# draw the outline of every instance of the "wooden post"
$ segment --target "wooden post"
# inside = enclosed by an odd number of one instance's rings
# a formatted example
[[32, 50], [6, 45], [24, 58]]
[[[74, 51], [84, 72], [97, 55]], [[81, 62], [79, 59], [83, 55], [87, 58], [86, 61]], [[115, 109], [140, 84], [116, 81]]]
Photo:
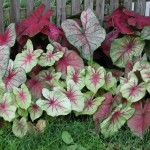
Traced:
[[74, 15], [80, 13], [80, 0], [72, 0], [72, 15]]
[[84, 9], [85, 9], [89, 8], [93, 10], [93, 0], [84, 0]]
[[119, 4], [119, 0], [110, 0], [110, 4], [109, 13], [111, 14], [114, 10], [118, 8]]
[[127, 9], [132, 10], [132, 0], [124, 0], [124, 5]]
[[146, 4], [146, 0], [137, 0], [135, 3], [135, 11], [142, 15], [145, 15]]
[[3, 0], [0, 0], [0, 30], [3, 34], [4, 30], [4, 26], [3, 21], [4, 23], [3, 16], [3, 7], [2, 6]]
[[27, 10], [27, 16], [28, 16], [33, 12], [34, 8], [34, 0], [27, 0], [27, 8], [26, 6]]

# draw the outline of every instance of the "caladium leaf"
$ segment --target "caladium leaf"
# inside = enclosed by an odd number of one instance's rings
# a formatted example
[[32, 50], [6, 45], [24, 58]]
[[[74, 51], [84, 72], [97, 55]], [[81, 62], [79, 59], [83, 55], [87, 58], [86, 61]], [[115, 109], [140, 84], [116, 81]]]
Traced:
[[125, 107], [124, 105], [120, 104], [112, 113], [111, 115], [110, 113], [110, 116], [102, 122], [100, 126], [101, 128], [101, 133], [106, 137], [108, 137], [114, 135], [125, 123], [134, 113], [135, 110], [132, 108], [128, 106]]
[[6, 89], [8, 92], [12, 92], [13, 88], [14, 87], [18, 87], [22, 84], [25, 83], [26, 79], [26, 74], [24, 69], [20, 67], [18, 68], [13, 68], [13, 61], [10, 60], [9, 63], [10, 61], [9, 65], [10, 64], [12, 63], [12, 67], [7, 66], [9, 67], [8, 68], [4, 77], [3, 78], [4, 84], [5, 82]]
[[3, 97], [6, 92], [5, 84], [4, 84], [2, 79], [0, 79], [0, 99], [3, 98]]
[[7, 69], [8, 63], [9, 63], [10, 51], [8, 46], [0, 46], [0, 78], [2, 78], [4, 76]]
[[88, 60], [92, 60], [93, 54], [93, 53], [101, 44], [104, 41], [106, 33], [105, 30], [101, 27], [99, 22], [95, 15], [91, 9], [86, 9], [88, 10], [83, 11], [81, 15], [82, 29], [75, 20], [68, 19], [62, 23], [62, 27], [69, 42], [77, 48], [80, 52], [83, 58]]
[[150, 63], [147, 61], [138, 61], [138, 63], [137, 61], [133, 67], [133, 71], [138, 71], [145, 70], [149, 70], [150, 68]]
[[85, 73], [85, 69], [82, 70], [78, 72], [76, 71], [75, 70], [73, 67], [69, 66], [67, 68], [67, 76], [66, 81], [71, 80], [73, 80], [76, 85], [77, 86], [78, 86], [80, 90], [85, 86], [84, 79]]
[[150, 101], [148, 98], [143, 108], [142, 106], [142, 102], [141, 101], [136, 103], [132, 104], [132, 107], [135, 108], [135, 112], [133, 116], [129, 119], [127, 123], [128, 123], [128, 125], [132, 132], [138, 136], [142, 136], [148, 128], [150, 125]]
[[141, 38], [143, 38], [145, 40], [150, 40], [150, 26], [145, 26], [141, 32]]
[[114, 64], [119, 67], [124, 68], [128, 60], [132, 60], [133, 56], [140, 56], [142, 52], [145, 45], [144, 41], [140, 38], [138, 37], [128, 36], [124, 36], [124, 37], [117, 39], [116, 39], [112, 42], [110, 52], [110, 56]]
[[85, 79], [85, 84], [88, 89], [94, 93], [95, 93], [97, 92], [99, 88], [103, 86], [105, 82], [104, 81], [104, 71], [103, 67], [100, 67], [96, 70], [90, 66], [89, 67], [88, 65], [86, 74]]
[[41, 57], [39, 59], [38, 64], [41, 66], [45, 66], [43, 67], [48, 66], [53, 66], [55, 62], [59, 60], [63, 55], [64, 53], [63, 52], [59, 52], [59, 51], [55, 53], [53, 53], [53, 51], [54, 47], [50, 44], [48, 44], [47, 48], [46, 46], [47, 52], [48, 53], [43, 53]]
[[16, 108], [15, 106], [11, 104], [12, 102], [12, 100], [9, 93], [5, 93], [3, 97], [0, 101], [0, 116], [4, 118], [3, 119], [10, 122], [11, 120], [15, 118]]
[[20, 138], [22, 138], [26, 135], [27, 131], [27, 123], [26, 118], [23, 117], [19, 120], [15, 119], [13, 122], [12, 131], [14, 134], [16, 136]]
[[16, 24], [12, 23], [6, 28], [6, 30], [4, 34], [0, 33], [0, 46], [6, 46], [10, 47], [14, 46], [16, 38], [15, 25]]
[[28, 40], [26, 46], [27, 46], [27, 50], [26, 48], [22, 53], [17, 54], [16, 59], [15, 57], [14, 66], [15, 68], [20, 67], [24, 68], [26, 72], [27, 73], [31, 71], [33, 67], [37, 65], [38, 59], [38, 58], [42, 53], [44, 51], [40, 50], [35, 50], [34, 52], [33, 47], [33, 45], [31, 41], [32, 40]]
[[116, 78], [117, 82], [118, 81], [120, 77], [124, 75], [124, 72], [121, 71], [116, 69], [108, 69], [108, 71], [112, 72], [112, 76]]
[[142, 79], [143, 79], [143, 81], [147, 83], [148, 82], [150, 82], [150, 70], [147, 70], [145, 69], [140, 71]]
[[104, 101], [105, 97], [98, 97], [94, 98], [94, 94], [91, 92], [86, 92], [88, 93], [84, 93], [84, 99], [85, 101], [84, 108], [82, 112], [79, 114], [85, 114], [90, 115], [94, 114], [103, 101]]
[[30, 117], [32, 121], [36, 120], [37, 119], [42, 115], [43, 111], [44, 110], [41, 110], [39, 106], [35, 104], [32, 104], [29, 108]]
[[13, 90], [14, 95], [15, 93], [17, 103], [19, 106], [20, 107], [26, 110], [30, 105], [31, 101], [31, 95], [28, 89], [24, 83], [23, 85], [22, 83], [21, 88], [18, 88], [14, 87]]
[[18, 111], [18, 115], [26, 118], [28, 117], [28, 111], [24, 109], [20, 108], [16, 109], [18, 110], [17, 113]]
[[49, 91], [48, 89], [44, 89], [42, 90], [43, 96], [48, 100], [43, 100], [39, 99], [36, 103], [41, 109], [46, 111], [48, 115], [53, 116], [51, 117], [62, 115], [66, 115], [70, 113], [71, 111], [71, 105], [70, 101], [62, 92], [58, 91]]

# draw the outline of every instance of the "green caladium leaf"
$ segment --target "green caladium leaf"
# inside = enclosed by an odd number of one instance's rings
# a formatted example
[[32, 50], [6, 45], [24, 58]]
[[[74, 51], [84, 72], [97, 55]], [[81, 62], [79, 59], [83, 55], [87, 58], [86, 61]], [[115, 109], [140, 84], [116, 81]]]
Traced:
[[84, 93], [84, 98], [85, 102], [83, 111], [79, 114], [85, 114], [90, 115], [94, 114], [103, 101], [104, 101], [105, 97], [98, 97], [94, 98], [94, 94], [91, 92], [88, 92]]
[[101, 128], [101, 132], [105, 137], [109, 137], [115, 134], [126, 122], [134, 113], [135, 109], [128, 106], [126, 106], [126, 107], [121, 104], [109, 115], [109, 117], [102, 122], [100, 126]]
[[28, 116], [28, 111], [24, 109], [20, 108], [18, 108], [18, 114], [23, 117], [27, 118]]
[[36, 104], [43, 110], [46, 111], [47, 114], [53, 117], [56, 116], [62, 115], [66, 115], [70, 113], [71, 111], [71, 105], [70, 101], [62, 92], [58, 91], [49, 91], [49, 90], [44, 88], [42, 91], [43, 96], [48, 100], [40, 100], [42, 99], [37, 100]]
[[145, 42], [139, 37], [135, 37], [127, 35], [128, 36], [121, 37], [123, 38], [116, 39], [112, 42], [110, 50], [110, 56], [114, 64], [119, 67], [124, 68], [125, 68], [125, 66], [128, 60], [132, 60], [133, 56], [140, 56], [142, 52], [145, 45]]
[[80, 90], [85, 86], [84, 80], [85, 76], [85, 69], [82, 70], [78, 72], [79, 71], [75, 71], [75, 70], [72, 66], [68, 66], [67, 69], [67, 76], [66, 81], [71, 80], [73, 80], [76, 86], [78, 86]]
[[15, 93], [17, 103], [19, 106], [20, 107], [23, 109], [25, 109], [25, 110], [30, 106], [31, 102], [31, 95], [28, 89], [24, 83], [23, 85], [22, 83], [21, 88], [16, 88], [16, 86], [13, 90], [14, 95]]
[[0, 116], [4, 118], [3, 119], [10, 122], [11, 120], [15, 118], [16, 108], [13, 104], [12, 106], [12, 101], [11, 97], [9, 93], [5, 93], [2, 99], [0, 99]]
[[50, 44], [48, 44], [47, 48], [46, 46], [47, 52], [45, 53], [43, 53], [39, 59], [38, 63], [39, 65], [44, 67], [47, 66], [53, 66], [56, 61], [57, 61], [63, 56], [64, 52], [60, 51], [53, 53], [54, 47]]
[[35, 104], [32, 104], [29, 108], [30, 117], [32, 121], [33, 121], [37, 119], [43, 114], [43, 110], [41, 110], [39, 106]]
[[83, 11], [81, 15], [81, 17], [82, 27], [80, 27], [78, 23], [76, 21], [69, 19], [65, 20], [62, 24], [62, 27], [69, 42], [77, 48], [81, 54], [84, 59], [91, 60], [93, 56], [93, 52], [99, 47], [104, 40], [105, 38], [106, 33], [104, 29], [101, 27], [99, 22], [95, 15], [91, 9], [86, 9], [88, 10]]
[[104, 79], [104, 71], [103, 67], [100, 67], [96, 70], [90, 66], [89, 67], [88, 65], [87, 70], [85, 78], [85, 84], [88, 89], [94, 93], [95, 93], [97, 92], [99, 88], [103, 86], [105, 82]]
[[145, 40], [150, 40], [150, 26], [146, 26], [142, 29], [141, 34], [141, 38], [143, 38]]
[[147, 61], [138, 61], [138, 63], [137, 61], [133, 67], [133, 71], [138, 71], [145, 70], [149, 70], [150, 68], [150, 63]]
[[37, 65], [38, 61], [38, 57], [44, 52], [41, 50], [33, 50], [33, 45], [31, 41], [32, 40], [28, 40], [26, 46], [28, 47], [23, 51], [22, 52], [22, 53], [17, 54], [17, 55], [14, 62], [14, 66], [15, 68], [20, 67], [24, 68], [26, 72], [27, 73], [31, 71], [33, 67]]
[[20, 138], [22, 138], [26, 135], [27, 131], [27, 122], [25, 118], [23, 117], [19, 120], [15, 119], [13, 122], [12, 131], [14, 134], [16, 136]]

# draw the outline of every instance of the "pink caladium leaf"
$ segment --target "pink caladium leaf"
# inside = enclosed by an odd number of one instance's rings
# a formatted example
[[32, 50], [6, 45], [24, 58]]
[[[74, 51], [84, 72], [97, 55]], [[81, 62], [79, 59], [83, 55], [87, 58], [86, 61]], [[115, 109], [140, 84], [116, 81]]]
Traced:
[[16, 108], [13, 104], [12, 106], [12, 100], [9, 93], [5, 93], [3, 97], [0, 101], [0, 116], [4, 118], [3, 119], [10, 122], [11, 121], [15, 118]]
[[143, 81], [147, 83], [148, 82], [150, 82], [150, 70], [147, 70], [145, 69], [140, 71], [142, 79], [143, 79]]
[[37, 119], [43, 114], [43, 110], [41, 110], [39, 106], [35, 104], [32, 104], [29, 108], [30, 117], [32, 121], [33, 121]]
[[145, 70], [149, 70], [150, 68], [150, 63], [147, 61], [139, 61], [135, 63], [133, 67], [133, 71], [138, 71]]
[[55, 117], [53, 116], [65, 115], [69, 114], [71, 111], [71, 105], [70, 101], [62, 92], [58, 91], [49, 91], [49, 90], [44, 88], [42, 91], [43, 95], [46, 99], [47, 100], [43, 100], [39, 99], [36, 103], [42, 110], [46, 111], [46, 113], [50, 116]]
[[75, 69], [73, 67], [69, 66], [67, 68], [67, 76], [66, 81], [71, 80], [73, 80], [76, 85], [77, 86], [78, 86], [80, 90], [85, 86], [84, 80], [85, 76], [85, 69], [81, 69], [83, 70], [77, 72], [76, 70], [75, 72]]
[[130, 60], [128, 60], [125, 66], [125, 76], [127, 76], [127, 74], [133, 70], [133, 62]]
[[16, 101], [19, 107], [21, 107], [21, 108], [26, 110], [30, 105], [31, 103], [31, 95], [28, 89], [24, 83], [23, 85], [22, 83], [21, 88], [18, 88], [14, 87], [13, 89], [13, 93], [14, 93], [16, 97]]
[[135, 37], [127, 35], [128, 36], [121, 37], [123, 38], [116, 39], [112, 42], [110, 52], [110, 56], [113, 62], [113, 64], [114, 64], [119, 67], [124, 68], [125, 68], [125, 66], [128, 60], [132, 60], [133, 56], [140, 56], [142, 52], [145, 45], [145, 42], [139, 37]]
[[53, 53], [54, 47], [50, 44], [48, 44], [47, 48], [46, 46], [47, 52], [42, 54], [39, 59], [38, 63], [39, 65], [44, 67], [47, 66], [53, 66], [55, 62], [56, 62], [62, 57], [64, 53], [61, 51], [59, 53], [59, 51], [55, 53]]
[[109, 116], [109, 117], [104, 120], [101, 124], [100, 126], [101, 128], [101, 132], [105, 137], [109, 137], [115, 134], [126, 122], [129, 118], [131, 118], [135, 111], [134, 108], [124, 105], [120, 104]]
[[86, 9], [88, 10], [83, 11], [81, 15], [82, 29], [75, 20], [68, 19], [62, 23], [62, 27], [69, 42], [77, 48], [81, 54], [83, 58], [88, 60], [92, 60], [93, 54], [93, 53], [101, 44], [104, 41], [106, 33], [104, 29], [101, 27], [99, 22], [95, 15], [91, 9]]
[[62, 78], [65, 78], [67, 74], [67, 68], [68, 66], [72, 66], [76, 71], [78, 71], [82, 69], [84, 69], [84, 63], [82, 59], [75, 51], [71, 50], [69, 50], [65, 49], [65, 52], [63, 56], [56, 64], [56, 69], [57, 71], [62, 73]]
[[28, 40], [26, 46], [27, 46], [27, 50], [26, 48], [22, 53], [17, 54], [17, 55], [14, 62], [14, 67], [21, 67], [25, 69], [26, 73], [30, 72], [34, 66], [36, 66], [38, 62], [38, 58], [43, 52], [43, 51], [39, 49], [40, 50], [35, 50], [34, 52], [33, 47], [33, 45], [31, 41], [32, 40]]
[[0, 46], [0, 75], [1, 79], [5, 74], [7, 69], [7, 67], [9, 63], [10, 51], [8, 46]]
[[15, 25], [16, 24], [12, 23], [6, 28], [6, 30], [4, 34], [0, 33], [0, 46], [6, 46], [10, 47], [14, 46], [16, 38]]
[[28, 127], [27, 126], [27, 122], [26, 118], [23, 117], [19, 120], [15, 119], [13, 122], [12, 131], [14, 134], [16, 136], [20, 138], [22, 138], [26, 135]]
[[14, 87], [18, 87], [22, 84], [25, 83], [26, 79], [26, 74], [24, 69], [20, 67], [16, 68], [13, 68], [13, 61], [11, 60], [9, 61], [9, 65], [12, 65], [12, 67], [7, 66], [9, 67], [8, 68], [4, 77], [3, 78], [4, 84], [5, 82], [6, 89], [8, 92], [12, 92], [13, 88]]
[[99, 69], [95, 69], [90, 66], [88, 66], [87, 69], [85, 79], [85, 84], [88, 89], [94, 93], [95, 93], [97, 92], [99, 88], [103, 86], [105, 82], [104, 77], [104, 68], [102, 67], [97, 68]]
[[63, 33], [62, 29], [51, 23], [50, 23], [46, 25], [45, 25], [41, 31], [41, 33], [42, 33], [48, 36], [49, 38], [55, 40], [53, 41], [58, 41], [59, 36], [62, 35], [63, 35]]
[[98, 97], [94, 98], [94, 94], [91, 92], [88, 92], [84, 93], [84, 100], [85, 100], [84, 104], [85, 102], [83, 110], [80, 114], [85, 114], [90, 115], [94, 114], [103, 101], [104, 101], [105, 97]]
[[150, 125], [150, 99], [147, 99], [146, 103], [145, 104], [143, 108], [142, 103], [141, 101], [140, 101], [133, 104], [132, 105], [133, 108], [135, 108], [135, 112], [131, 118], [129, 119], [127, 123], [129, 127], [134, 134], [138, 136], [143, 136], [143, 135]]
[[121, 78], [124, 74], [125, 73], [120, 70], [116, 69], [108, 69], [108, 71], [112, 72], [112, 76], [116, 78], [117, 82], [120, 78], [120, 76]]

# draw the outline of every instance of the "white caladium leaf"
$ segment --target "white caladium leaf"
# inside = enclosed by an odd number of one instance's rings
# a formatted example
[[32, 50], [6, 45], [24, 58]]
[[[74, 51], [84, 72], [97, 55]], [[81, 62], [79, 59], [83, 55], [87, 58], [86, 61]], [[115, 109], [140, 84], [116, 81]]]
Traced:
[[62, 115], [66, 115], [70, 113], [71, 111], [71, 104], [69, 100], [62, 92], [58, 91], [49, 91], [49, 90], [44, 88], [42, 91], [43, 95], [47, 100], [43, 100], [39, 99], [36, 103], [42, 110], [46, 111], [48, 115], [53, 116], [51, 117]]
[[64, 91], [64, 93], [69, 100], [70, 100], [71, 104], [71, 109], [77, 112], [81, 112], [83, 110], [84, 106], [84, 97], [78, 86], [71, 80], [67, 81], [67, 91]]
[[0, 46], [0, 78], [2, 78], [4, 76], [7, 69], [7, 67], [9, 63], [10, 52], [9, 47], [5, 46]]
[[18, 87], [22, 84], [25, 83], [26, 79], [26, 74], [24, 69], [20, 67], [21, 68], [13, 68], [13, 61], [10, 60], [10, 62], [8, 66], [8, 68], [4, 77], [3, 78], [4, 84], [5, 82], [6, 89], [8, 92], [12, 92], [13, 88], [14, 87]]
[[27, 123], [26, 118], [23, 117], [19, 120], [15, 119], [13, 122], [12, 131], [14, 134], [16, 136], [20, 138], [22, 138], [26, 135], [28, 127], [27, 128]]
[[145, 45], [145, 42], [139, 37], [135, 37], [127, 35], [128, 36], [121, 37], [123, 38], [116, 39], [112, 42], [110, 50], [110, 56], [114, 64], [119, 67], [124, 68], [125, 68], [125, 66], [128, 60], [132, 60], [133, 56], [140, 56], [142, 52]]
[[78, 23], [76, 21], [69, 19], [68, 19], [62, 23], [62, 27], [69, 42], [77, 48], [80, 52], [84, 59], [91, 60], [93, 56], [93, 52], [99, 47], [104, 40], [105, 38], [106, 33], [104, 29], [101, 27], [99, 22], [95, 15], [91, 9], [86, 9], [88, 10], [83, 11], [81, 15], [81, 17], [82, 27], [80, 27]]
[[50, 44], [48, 44], [47, 48], [46, 46], [47, 52], [42, 54], [42, 55], [39, 59], [38, 64], [41, 66], [45, 66], [43, 67], [48, 66], [53, 66], [56, 61], [57, 61], [63, 56], [64, 52], [63, 51], [59, 51], [54, 53], [53, 52], [54, 47]]
[[73, 80], [75, 84], [75, 85], [79, 87], [79, 89], [82, 89], [85, 85], [84, 81], [85, 75], [85, 69], [83, 69], [80, 71], [75, 71], [75, 70], [72, 66], [68, 66], [67, 69], [67, 76], [66, 81], [71, 80]]
[[110, 72], [106, 73], [105, 72], [104, 81], [105, 79], [105, 84], [103, 86], [104, 89], [108, 91], [110, 88], [114, 87], [117, 82], [116, 78], [112, 76], [112, 73]]
[[94, 94], [91, 92], [86, 92], [88, 93], [84, 93], [84, 99], [85, 101], [84, 108], [82, 112], [79, 114], [85, 114], [90, 115], [94, 114], [103, 101], [104, 101], [105, 97], [98, 97], [94, 98]]
[[41, 110], [39, 106], [35, 104], [32, 104], [29, 108], [30, 117], [32, 121], [36, 120], [37, 119], [42, 115], [43, 111], [44, 110]]
[[97, 92], [99, 88], [103, 86], [105, 82], [104, 79], [104, 71], [103, 67], [100, 67], [96, 70], [90, 66], [88, 66], [87, 69], [85, 80], [85, 84], [88, 89], [94, 93], [95, 93]]
[[139, 84], [135, 82], [128, 82], [128, 83], [121, 86], [120, 92], [121, 92], [123, 97], [127, 99], [128, 101], [132, 102], [136, 102], [143, 98], [145, 96], [146, 92], [146, 88], [145, 83], [141, 83]]
[[150, 68], [149, 70], [145, 69], [140, 71], [141, 75], [141, 76], [144, 81], [144, 82], [148, 83], [146, 82], [150, 82]]
[[4, 118], [3, 119], [10, 122], [11, 120], [15, 118], [16, 108], [13, 104], [12, 106], [12, 101], [11, 97], [9, 93], [5, 93], [3, 97], [0, 101], [0, 116]]
[[137, 61], [133, 67], [133, 71], [137, 71], [146, 70], [150, 69], [150, 63], [147, 61], [138, 61], [138, 63]]
[[102, 122], [100, 126], [101, 128], [101, 133], [106, 137], [108, 137], [114, 135], [125, 123], [134, 113], [135, 111], [135, 109], [128, 106], [126, 107], [122, 106], [122, 104], [118, 106], [114, 111], [114, 113], [113, 111], [111, 115], [110, 113], [110, 116]]
[[37, 65], [38, 61], [38, 57], [44, 52], [41, 50], [33, 50], [33, 45], [31, 41], [32, 40], [28, 40], [26, 45], [27, 47], [28, 48], [23, 51], [22, 52], [22, 53], [17, 54], [17, 55], [14, 62], [14, 66], [15, 68], [20, 67], [24, 68], [26, 72], [27, 73], [31, 71], [33, 67]]
[[0, 79], [0, 99], [3, 97], [6, 92], [5, 84], [4, 84], [2, 79]]
[[13, 88], [13, 93], [15, 94], [17, 103], [19, 106], [20, 108], [21, 106], [21, 108], [26, 110], [30, 105], [31, 101], [31, 95], [28, 89], [24, 83], [23, 85], [22, 83], [21, 88], [15, 88], [17, 87]]

